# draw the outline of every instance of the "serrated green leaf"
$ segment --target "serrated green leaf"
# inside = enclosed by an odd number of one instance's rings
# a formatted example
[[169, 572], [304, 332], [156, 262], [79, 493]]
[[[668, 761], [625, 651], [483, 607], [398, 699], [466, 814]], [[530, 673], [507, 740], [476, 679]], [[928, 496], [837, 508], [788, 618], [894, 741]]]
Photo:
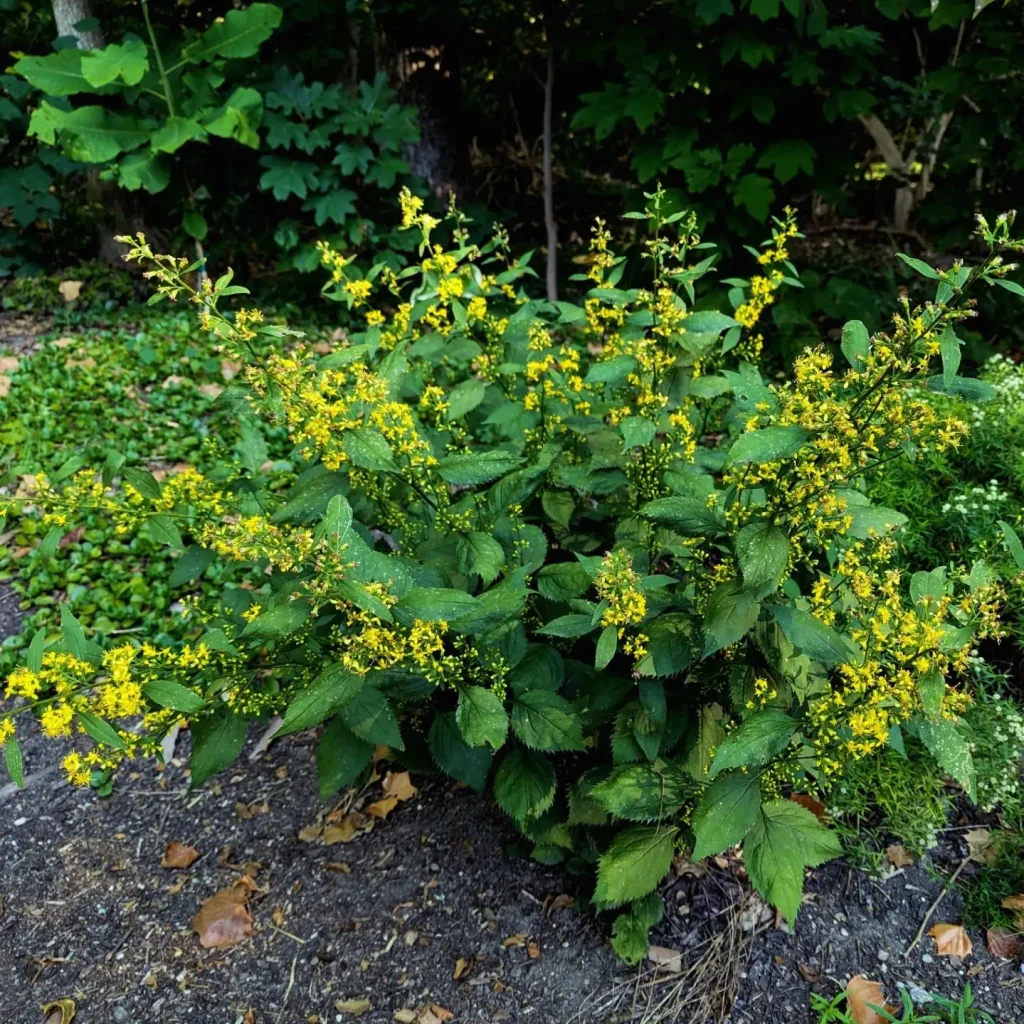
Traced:
[[364, 685], [364, 677], [352, 673], [339, 664], [332, 664], [322, 670], [315, 680], [293, 697], [284, 714], [282, 723], [274, 737], [279, 737], [314, 726], [324, 721], [339, 709], [344, 707], [358, 695]]
[[261, 640], [272, 639], [293, 634], [304, 625], [311, 613], [311, 607], [308, 601], [301, 599], [286, 602], [262, 612], [246, 624], [239, 636]]
[[388, 746], [400, 751], [405, 749], [397, 720], [388, 700], [374, 686], [364, 686], [341, 707], [340, 716], [348, 728], [356, 735], [376, 745]]
[[781, 528], [762, 519], [744, 526], [737, 535], [735, 544], [737, 560], [741, 570], [744, 588], [760, 599], [767, 596], [776, 590], [789, 561], [790, 544], [787, 535]]
[[15, 737], [11, 736], [3, 745], [5, 765], [12, 780], [17, 787], [24, 788], [24, 763], [22, 751], [19, 742]]
[[454, 711], [436, 714], [428, 734], [428, 745], [433, 759], [442, 771], [478, 791], [485, 788], [493, 757], [493, 751], [488, 746], [470, 747], [461, 736]]
[[642, 897], [653, 891], [665, 876], [671, 864], [678, 829], [671, 827], [634, 826], [623, 830], [615, 838], [608, 849], [600, 858], [594, 899], [596, 903], [611, 907]]
[[411, 626], [415, 620], [454, 622], [477, 611], [480, 604], [479, 600], [464, 591], [446, 588], [424, 587], [413, 587], [391, 610], [396, 621], [405, 626]]
[[358, 737], [348, 729], [340, 717], [334, 717], [325, 729], [317, 745], [316, 756], [319, 794], [321, 800], [326, 800], [338, 791], [354, 784], [370, 763], [374, 750], [374, 745]]
[[520, 747], [510, 752], [504, 759], [497, 770], [494, 781], [494, 797], [499, 807], [519, 823], [538, 816], [550, 807], [554, 799], [556, 784], [555, 773], [549, 759], [543, 754]]
[[634, 763], [615, 766], [608, 776], [590, 788], [589, 795], [614, 817], [641, 822], [661, 821], [670, 818], [697, 789], [693, 781], [680, 766], [666, 764], [659, 770], [649, 764]]
[[850, 640], [806, 611], [787, 605], [771, 605], [770, 609], [788, 641], [810, 657], [827, 665], [844, 664], [857, 664], [861, 658], [860, 649]]
[[711, 778], [726, 770], [745, 767], [759, 767], [768, 763], [771, 758], [785, 749], [796, 729], [797, 723], [788, 715], [776, 709], [766, 709], [753, 712], [734, 730], [723, 738], [708, 772]]
[[692, 859], [696, 861], [719, 853], [741, 842], [755, 822], [761, 802], [760, 779], [758, 773], [734, 771], [719, 776], [706, 790], [695, 814], [693, 826], [696, 838]]
[[156, 680], [144, 686], [143, 692], [150, 701], [162, 707], [168, 708], [191, 716], [202, 711], [207, 707], [206, 701], [195, 692], [182, 684], [171, 680]]
[[504, 744], [509, 726], [508, 716], [502, 702], [491, 690], [478, 686], [466, 686], [460, 688], [456, 719], [461, 735], [469, 747], [478, 747], [488, 744], [494, 749], [498, 749]]
[[247, 733], [247, 719], [235, 714], [225, 705], [208, 715], [193, 719], [190, 724], [190, 732], [192, 740], [192, 751], [190, 763], [191, 787], [195, 788], [234, 762], [241, 753]]
[[526, 746], [534, 750], [549, 751], [583, 750], [582, 724], [578, 715], [564, 698], [549, 690], [539, 689], [524, 691], [518, 695], [511, 713], [511, 723], [513, 731]]
[[731, 465], [754, 463], [769, 463], [789, 458], [796, 454], [810, 438], [811, 434], [802, 427], [792, 426], [772, 426], [748, 431], [738, 436], [728, 452], [726, 464]]
[[724, 522], [720, 513], [714, 506], [709, 507], [706, 499], [679, 496], [657, 499], [647, 503], [640, 510], [641, 515], [653, 521], [667, 525], [682, 535], [692, 537], [716, 536], [724, 530]]

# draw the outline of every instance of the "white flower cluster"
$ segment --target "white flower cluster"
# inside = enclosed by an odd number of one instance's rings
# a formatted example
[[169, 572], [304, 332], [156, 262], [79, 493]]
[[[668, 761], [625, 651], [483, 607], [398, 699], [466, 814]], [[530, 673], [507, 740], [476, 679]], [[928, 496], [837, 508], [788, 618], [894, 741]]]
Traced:
[[970, 414], [976, 427], [988, 421], [1000, 422], [1005, 412], [1019, 410], [1024, 402], [1024, 367], [1003, 355], [997, 353], [987, 361], [982, 373], [983, 379], [993, 386], [997, 393], [996, 398], [990, 402], [974, 403], [970, 406]]
[[[987, 813], [999, 807], [1007, 809], [1019, 804], [1022, 795], [1021, 786], [1022, 759], [1024, 755], [1024, 712], [1016, 702], [997, 693], [988, 694], [980, 691], [976, 702], [967, 710], [966, 719], [974, 741], [970, 744], [977, 778], [978, 806]], [[976, 672], [981, 659], [972, 659]]]
[[1010, 494], [999, 487], [998, 481], [992, 479], [985, 487], [977, 486], [966, 488], [962, 491], [954, 494], [950, 501], [943, 504], [941, 510], [943, 514], [954, 512], [964, 517], [977, 515], [981, 513], [999, 513], [1002, 507], [1011, 501]]

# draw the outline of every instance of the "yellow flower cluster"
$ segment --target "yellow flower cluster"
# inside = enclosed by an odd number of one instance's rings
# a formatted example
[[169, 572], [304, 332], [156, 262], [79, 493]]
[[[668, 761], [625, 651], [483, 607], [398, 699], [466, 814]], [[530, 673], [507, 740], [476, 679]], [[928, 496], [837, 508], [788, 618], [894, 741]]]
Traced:
[[633, 568], [632, 557], [622, 548], [606, 554], [594, 579], [594, 585], [599, 597], [608, 604], [601, 616], [601, 626], [616, 626], [621, 637], [626, 626], [636, 625], [642, 622], [647, 612], [646, 596], [639, 586], [639, 577]]

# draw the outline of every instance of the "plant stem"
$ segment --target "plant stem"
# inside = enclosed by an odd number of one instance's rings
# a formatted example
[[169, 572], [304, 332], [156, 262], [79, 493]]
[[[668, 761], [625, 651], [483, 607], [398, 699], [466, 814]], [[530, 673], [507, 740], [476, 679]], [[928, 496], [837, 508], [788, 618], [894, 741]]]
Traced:
[[158, 46], [148, 11], [148, 0], [139, 0], [151, 44], [164, 91], [164, 97], [168, 110], [169, 116], [175, 116], [175, 111], [173, 95], [167, 73], [164, 67], [161, 52]]

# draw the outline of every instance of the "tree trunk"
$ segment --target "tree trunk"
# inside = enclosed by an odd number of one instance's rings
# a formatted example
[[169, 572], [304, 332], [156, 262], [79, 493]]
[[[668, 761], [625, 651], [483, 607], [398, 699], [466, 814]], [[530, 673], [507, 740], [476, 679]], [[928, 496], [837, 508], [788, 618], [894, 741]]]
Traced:
[[93, 16], [90, 0], [51, 0], [59, 37], [75, 37], [79, 49], [95, 49], [105, 47], [105, 39], [101, 27], [83, 32], [75, 29], [75, 25]]

